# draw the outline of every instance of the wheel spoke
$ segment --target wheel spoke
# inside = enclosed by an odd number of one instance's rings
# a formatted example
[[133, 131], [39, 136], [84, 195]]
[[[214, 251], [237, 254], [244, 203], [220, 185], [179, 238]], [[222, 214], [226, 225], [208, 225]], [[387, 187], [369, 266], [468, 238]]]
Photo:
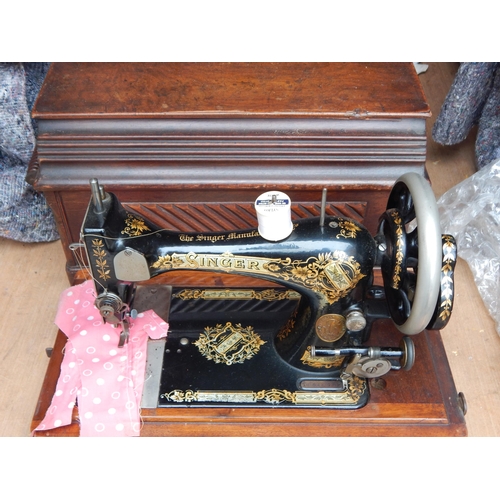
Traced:
[[[406, 234], [406, 245], [408, 262], [407, 265], [409, 267], [415, 267], [418, 260], [418, 228], [416, 227], [412, 231]], [[415, 263], [412, 262], [415, 261]]]
[[412, 221], [415, 217], [415, 213], [413, 201], [412, 197], [409, 191], [405, 190], [404, 194], [400, 197], [401, 202], [401, 206], [400, 210], [404, 223], [407, 224]]
[[406, 224], [412, 221], [415, 217], [415, 212], [413, 200], [412, 195], [407, 187], [404, 183], [400, 183], [396, 185], [391, 193], [388, 203], [387, 208], [395, 208], [399, 211], [405, 225]]
[[401, 312], [403, 318], [406, 319], [409, 317], [411, 310], [411, 302], [408, 296], [407, 291], [401, 288], [399, 291], [399, 295], [400, 301], [399, 308]]

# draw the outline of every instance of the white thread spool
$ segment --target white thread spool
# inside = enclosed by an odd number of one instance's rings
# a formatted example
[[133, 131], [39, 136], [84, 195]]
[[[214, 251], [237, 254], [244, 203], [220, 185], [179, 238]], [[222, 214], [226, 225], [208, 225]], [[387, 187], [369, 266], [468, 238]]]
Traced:
[[278, 241], [284, 239], [290, 235], [293, 229], [293, 224], [291, 218], [291, 200], [285, 193], [277, 191], [270, 191], [262, 194], [257, 198], [254, 204], [258, 220], [258, 230], [260, 235], [265, 239], [271, 241]]

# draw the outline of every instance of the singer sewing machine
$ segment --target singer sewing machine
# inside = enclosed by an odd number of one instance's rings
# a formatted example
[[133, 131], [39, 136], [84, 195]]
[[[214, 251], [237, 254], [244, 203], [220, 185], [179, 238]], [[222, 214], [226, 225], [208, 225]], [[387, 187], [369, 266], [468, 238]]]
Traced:
[[[373, 236], [355, 220], [325, 216], [323, 195], [321, 216], [291, 221], [289, 196], [279, 192], [264, 193], [255, 203], [259, 224], [255, 229], [227, 232], [185, 233], [166, 230], [124, 209], [114, 194], [106, 192], [96, 179], [91, 180], [92, 195], [81, 232], [96, 290], [95, 304], [104, 320], [120, 329], [120, 347], [128, 341], [130, 321], [143, 310], [153, 308], [171, 326], [166, 340], [150, 341], [143, 408], [216, 407], [271, 407], [359, 409], [369, 402], [369, 380], [380, 380], [390, 372], [411, 370], [417, 355], [412, 337], [421, 331], [444, 328], [451, 315], [453, 300], [453, 272], [457, 252], [452, 235], [441, 235], [437, 207], [429, 183], [418, 174], [408, 173], [398, 179], [389, 197], [386, 211], [381, 215], [378, 233]], [[258, 279], [259, 287], [180, 287], [148, 282], [156, 277], [174, 272], [219, 274], [223, 285], [225, 276]], [[396, 331], [388, 345], [374, 345], [370, 336], [375, 325], [390, 319]]]
[[[97, 306], [127, 342], [128, 327], [141, 310], [153, 309], [171, 325], [166, 341], [150, 341], [141, 415], [141, 436], [239, 436], [466, 435], [463, 406], [455, 387], [440, 332], [449, 317], [453, 295], [454, 244], [450, 238], [442, 242], [433, 199], [425, 182], [403, 179], [389, 197], [391, 187], [403, 173], [426, 174], [426, 121], [431, 112], [412, 63], [53, 63], [32, 112], [39, 129], [36, 151], [27, 178], [36, 190], [44, 193], [58, 224], [70, 285], [89, 279], [88, 265], [96, 284]], [[58, 331], [32, 422], [34, 430], [44, 417], [54, 395], [68, 337]], [[293, 228], [286, 222], [261, 226], [253, 201], [272, 188], [291, 197]], [[79, 435], [80, 410], [75, 406], [72, 423], [37, 435]], [[89, 197], [88, 181], [95, 176], [109, 193], [101, 195], [97, 183], [85, 218]], [[80, 267], [80, 229], [84, 218], [83, 239], [88, 255]], [[286, 209], [280, 194], [271, 208]], [[323, 188], [328, 188], [326, 210], [321, 205]], [[409, 223], [415, 206], [417, 231]]]

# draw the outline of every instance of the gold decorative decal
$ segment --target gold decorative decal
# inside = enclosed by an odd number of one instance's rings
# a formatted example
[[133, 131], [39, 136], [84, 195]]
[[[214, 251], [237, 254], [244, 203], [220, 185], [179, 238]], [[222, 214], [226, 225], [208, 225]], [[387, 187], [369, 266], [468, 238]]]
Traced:
[[144, 219], [133, 215], [127, 212], [127, 217], [125, 221], [125, 228], [121, 232], [122, 234], [126, 234], [130, 236], [139, 236], [146, 231], [150, 231], [150, 229], [145, 223]]
[[344, 382], [344, 391], [333, 392], [325, 391], [301, 391], [293, 392], [286, 390], [275, 389], [256, 391], [211, 391], [175, 390], [160, 396], [168, 401], [179, 403], [190, 403], [194, 402], [215, 403], [254, 403], [263, 402], [272, 405], [277, 405], [285, 402], [300, 405], [320, 405], [324, 406], [335, 405], [345, 405], [356, 404], [367, 389], [366, 380], [354, 376]]
[[346, 356], [311, 356], [311, 348], [312, 347], [308, 346], [301, 359], [303, 364], [317, 368], [326, 368], [324, 369], [335, 368], [341, 366]]
[[442, 302], [440, 306], [441, 311], [438, 317], [445, 322], [450, 317], [453, 303], [453, 279], [452, 275], [454, 270], [454, 263], [456, 259], [456, 247], [454, 238], [450, 235], [443, 235], [443, 260], [441, 286], [441, 298]]
[[100, 279], [107, 281], [110, 277], [110, 271], [109, 266], [106, 259], [107, 255], [104, 245], [103, 241], [100, 239], [92, 240], [92, 253], [94, 257], [96, 257], [95, 261]]
[[215, 328], [206, 327], [204, 333], [200, 334], [199, 339], [194, 343], [198, 348], [201, 354], [209, 360], [213, 360], [216, 363], [223, 363], [230, 365], [237, 363], [241, 363], [257, 354], [261, 347], [265, 342], [253, 330], [251, 326], [244, 328], [239, 324], [233, 326], [231, 322], [228, 322], [223, 326], [219, 324]]
[[258, 237], [261, 236], [257, 230], [253, 230], [249, 232], [243, 233], [232, 232], [227, 234], [179, 234], [179, 240], [185, 242], [195, 242], [206, 241], [214, 243], [216, 242]]
[[174, 297], [184, 300], [198, 299], [209, 300], [252, 300], [250, 299], [271, 301], [278, 300], [297, 300], [301, 298], [300, 294], [292, 290], [279, 291], [272, 289], [259, 291], [248, 289], [227, 289], [223, 290], [217, 289], [207, 289], [203, 290], [197, 289], [184, 289], [176, 294]]
[[336, 237], [337, 239], [341, 237], [348, 238], [357, 238], [357, 232], [361, 229], [354, 222], [340, 219], [338, 224], [341, 229], [339, 233]]
[[402, 220], [399, 214], [396, 210], [390, 211], [396, 225], [396, 229], [395, 231], [397, 239], [396, 240], [396, 260], [394, 269], [393, 274], [393, 279], [392, 286], [395, 290], [399, 289], [401, 278], [401, 274], [402, 270], [401, 265], [403, 261], [403, 229]]
[[151, 267], [162, 270], [180, 269], [193, 270], [216, 270], [228, 272], [237, 272], [268, 276], [283, 280], [297, 283], [323, 295], [330, 305], [349, 293], [365, 275], [360, 272], [360, 266], [353, 257], [341, 251], [336, 251], [309, 257], [306, 261], [281, 258], [272, 259], [259, 257], [241, 256], [236, 256], [230, 253], [216, 254], [197, 254], [193, 252], [160, 256]]
[[298, 311], [297, 307], [289, 318], [287, 322], [278, 333], [277, 335], [277, 339], [281, 341], [287, 338], [288, 336], [292, 331], [294, 327], [296, 322], [296, 318]]

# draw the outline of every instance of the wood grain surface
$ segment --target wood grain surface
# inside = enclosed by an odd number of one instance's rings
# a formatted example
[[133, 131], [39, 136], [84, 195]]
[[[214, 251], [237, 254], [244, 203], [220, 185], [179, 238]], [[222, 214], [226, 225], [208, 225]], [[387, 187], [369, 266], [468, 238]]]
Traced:
[[[51, 68], [48, 76], [59, 81], [58, 86], [42, 87], [38, 104], [34, 108], [33, 115], [62, 119], [83, 116], [98, 117], [104, 113], [109, 117], [132, 118], [153, 116], [174, 117], [199, 117], [217, 115], [249, 117], [263, 115], [309, 116], [313, 114], [341, 117], [400, 115], [402, 111], [414, 116], [428, 114], [429, 109], [418, 90], [419, 83], [416, 75], [408, 72], [409, 63], [267, 63], [125, 63], [107, 64], [104, 72], [100, 63], [63, 63]], [[106, 96], [106, 110], [102, 108], [102, 95]], [[373, 82], [369, 87], [367, 81]]]

